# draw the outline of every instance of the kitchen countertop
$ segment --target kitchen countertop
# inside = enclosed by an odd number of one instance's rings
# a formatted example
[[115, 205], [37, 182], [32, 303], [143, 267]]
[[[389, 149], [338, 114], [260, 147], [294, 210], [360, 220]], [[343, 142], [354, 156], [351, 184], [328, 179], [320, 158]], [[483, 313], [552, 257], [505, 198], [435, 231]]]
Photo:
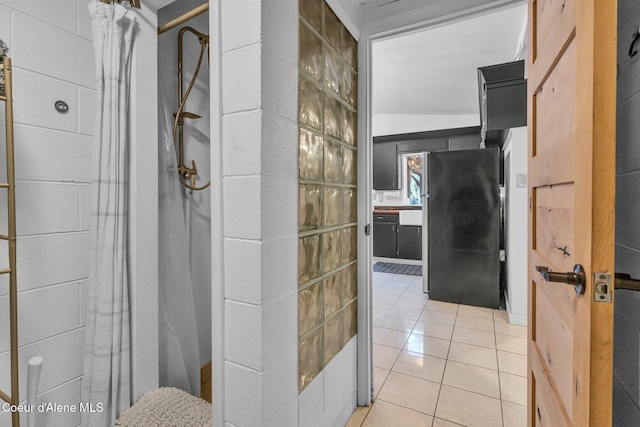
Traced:
[[404, 210], [422, 210], [422, 206], [374, 206], [373, 214], [399, 214], [399, 211]]

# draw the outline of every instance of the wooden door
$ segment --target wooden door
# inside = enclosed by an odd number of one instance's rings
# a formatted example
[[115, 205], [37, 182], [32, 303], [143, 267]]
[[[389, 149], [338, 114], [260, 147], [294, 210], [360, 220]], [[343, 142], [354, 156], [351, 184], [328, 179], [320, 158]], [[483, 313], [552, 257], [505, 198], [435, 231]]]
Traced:
[[[616, 54], [617, 1], [613, 0], [529, 0], [529, 33], [528, 112], [529, 136], [529, 359], [528, 426], [611, 426], [612, 386], [613, 302], [594, 302], [593, 285], [594, 272], [614, 273]], [[586, 289], [582, 295], [576, 293], [571, 285], [546, 281], [535, 266], [545, 266], [554, 272], [571, 272], [576, 264], [581, 264], [585, 269]]]

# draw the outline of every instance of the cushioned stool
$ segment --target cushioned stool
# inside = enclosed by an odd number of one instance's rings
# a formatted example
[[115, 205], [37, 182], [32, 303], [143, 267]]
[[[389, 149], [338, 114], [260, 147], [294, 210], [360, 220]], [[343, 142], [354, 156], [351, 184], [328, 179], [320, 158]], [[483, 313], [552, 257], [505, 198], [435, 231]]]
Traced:
[[164, 427], [212, 427], [212, 405], [204, 400], [179, 389], [166, 387], [158, 389], [147, 393], [140, 398], [133, 406], [122, 413], [116, 422], [114, 426], [125, 427], [139, 427], [143, 426]]

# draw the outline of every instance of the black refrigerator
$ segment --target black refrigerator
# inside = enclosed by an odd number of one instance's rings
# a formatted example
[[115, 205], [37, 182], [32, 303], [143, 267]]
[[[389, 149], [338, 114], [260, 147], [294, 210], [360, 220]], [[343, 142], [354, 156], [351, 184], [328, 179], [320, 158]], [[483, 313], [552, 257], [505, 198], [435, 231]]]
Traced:
[[500, 304], [500, 238], [499, 147], [482, 149], [425, 153], [423, 176], [427, 177], [424, 184], [423, 217], [423, 230], [428, 230], [423, 239], [424, 262], [423, 269], [424, 290], [429, 293], [430, 299], [483, 307], [498, 308]]

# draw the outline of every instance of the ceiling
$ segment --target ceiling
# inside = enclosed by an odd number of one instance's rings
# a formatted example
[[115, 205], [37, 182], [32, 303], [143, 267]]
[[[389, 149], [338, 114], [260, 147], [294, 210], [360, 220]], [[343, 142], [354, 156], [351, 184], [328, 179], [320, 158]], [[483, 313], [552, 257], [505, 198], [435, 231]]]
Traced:
[[[372, 101], [374, 114], [479, 114], [477, 68], [512, 61], [515, 56], [526, 13], [526, 4], [458, 22], [374, 43], [372, 58]], [[382, 0], [359, 0], [363, 3], [376, 3]]]

